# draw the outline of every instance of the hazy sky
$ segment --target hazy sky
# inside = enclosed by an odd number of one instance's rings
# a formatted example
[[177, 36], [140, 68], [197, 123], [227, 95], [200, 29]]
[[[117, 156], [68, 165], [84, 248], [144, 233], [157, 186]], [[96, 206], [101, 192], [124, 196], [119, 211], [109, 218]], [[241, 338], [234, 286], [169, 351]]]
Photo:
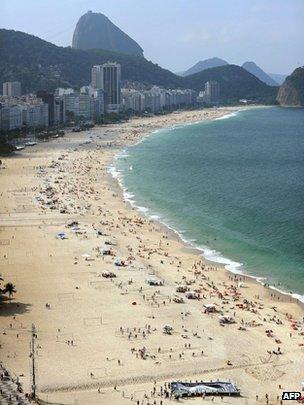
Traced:
[[304, 64], [304, 0], [106, 0], [0, 0], [0, 27], [18, 30], [36, 35], [57, 45], [66, 46], [71, 44], [74, 27], [80, 16], [89, 10], [104, 13], [118, 26], [140, 44], [146, 58], [164, 67], [174, 71], [185, 70], [200, 60], [215, 56], [220, 57], [231, 63], [241, 64], [245, 61], [253, 60], [266, 71], [272, 73], [290, 73], [294, 68]]

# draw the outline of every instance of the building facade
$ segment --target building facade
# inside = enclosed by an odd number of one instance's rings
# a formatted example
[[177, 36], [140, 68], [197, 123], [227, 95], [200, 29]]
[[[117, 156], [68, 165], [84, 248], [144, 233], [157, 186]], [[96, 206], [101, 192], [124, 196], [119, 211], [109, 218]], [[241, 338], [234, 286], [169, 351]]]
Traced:
[[1, 120], [1, 130], [7, 131], [21, 128], [22, 124], [22, 108], [19, 106], [3, 106], [0, 108]]
[[65, 101], [63, 97], [58, 97], [57, 95], [54, 100], [54, 124], [57, 125], [64, 124], [66, 121], [66, 110]]
[[52, 126], [54, 125], [55, 105], [54, 98], [54, 94], [46, 91], [38, 91], [37, 94], [37, 98], [39, 98], [45, 103], [48, 105], [48, 120], [49, 118], [48, 126]]
[[122, 106], [125, 111], [131, 110], [135, 112], [150, 112], [155, 113], [167, 110], [178, 109], [189, 105], [193, 105], [196, 103], [197, 93], [190, 89], [164, 89], [158, 86], [154, 86], [149, 90], [122, 89]]
[[201, 102], [211, 105], [214, 105], [219, 103], [220, 97], [220, 86], [218, 82], [216, 81], [209, 81], [205, 83], [205, 89], [199, 93], [198, 101]]
[[101, 89], [104, 91], [105, 103], [105, 109], [107, 113], [113, 112], [118, 113], [121, 108], [121, 64], [114, 62], [107, 62], [106, 64], [93, 66], [92, 71], [92, 80], [91, 84], [93, 88], [97, 90]]
[[7, 82], [3, 83], [3, 96], [12, 97], [17, 97], [21, 96], [21, 83], [17, 81], [13, 81], [15, 82]]
[[21, 107], [22, 111], [22, 125], [25, 125], [29, 127], [47, 127], [49, 119], [48, 114], [48, 105], [44, 103], [40, 103], [40, 104], [24, 106]]
[[39, 127], [47, 127], [49, 122], [48, 109], [48, 105], [42, 102], [42, 100], [33, 95], [27, 95], [29, 96], [15, 97], [5, 97], [7, 96], [0, 97], [0, 112], [1, 122], [0, 129], [4, 131], [19, 129], [24, 126], [32, 128]]
[[95, 89], [103, 89], [102, 78], [102, 65], [96, 65], [92, 67], [91, 74], [91, 86]]

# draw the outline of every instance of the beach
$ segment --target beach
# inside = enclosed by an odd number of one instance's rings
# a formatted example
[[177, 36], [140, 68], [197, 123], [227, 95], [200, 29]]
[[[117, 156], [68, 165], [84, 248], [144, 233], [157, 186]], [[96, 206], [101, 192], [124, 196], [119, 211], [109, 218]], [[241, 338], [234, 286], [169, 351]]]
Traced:
[[[283, 391], [300, 391], [304, 366], [304, 351], [303, 306], [292, 297], [278, 293], [245, 276], [230, 273], [220, 265], [205, 261], [199, 252], [186, 245], [170, 230], [139, 212], [125, 200], [122, 190], [110, 170], [116, 157], [126, 146], [138, 142], [153, 131], [166, 127], [222, 117], [237, 111], [238, 107], [183, 112], [162, 116], [135, 118], [128, 122], [95, 128], [87, 132], [67, 133], [65, 137], [36, 145], [2, 160], [0, 178], [1, 276], [16, 285], [17, 294], [1, 303], [0, 322], [1, 340], [0, 357], [5, 368], [22, 383], [25, 392], [30, 392], [30, 368], [29, 345], [33, 323], [36, 333], [37, 390], [40, 398], [58, 404], [167, 404], [175, 401], [166, 395], [168, 382], [176, 380], [233, 380], [241, 391], [241, 398], [214, 398], [214, 403], [244, 404], [261, 403], [278, 404]], [[192, 401], [199, 404], [202, 400], [197, 398]]]

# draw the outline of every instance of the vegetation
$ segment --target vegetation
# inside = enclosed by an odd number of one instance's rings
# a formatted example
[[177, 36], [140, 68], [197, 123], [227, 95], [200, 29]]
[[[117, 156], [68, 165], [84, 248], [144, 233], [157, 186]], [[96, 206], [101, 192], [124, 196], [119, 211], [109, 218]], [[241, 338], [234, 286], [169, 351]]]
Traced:
[[0, 156], [4, 156], [9, 154], [13, 152], [15, 149], [16, 148], [3, 139], [0, 139]]
[[23, 92], [36, 91], [39, 89], [54, 90], [57, 86], [77, 88], [80, 86], [87, 85], [90, 81], [90, 77], [91, 69], [94, 64], [100, 64], [110, 61], [116, 61], [122, 64], [122, 70], [123, 80], [128, 80], [140, 82], [147, 84], [156, 84], [175, 88], [180, 86], [180, 78], [167, 70], [163, 69], [142, 57], [123, 54], [102, 50], [91, 50], [85, 51], [73, 49], [69, 47], [65, 48], [56, 46], [37, 37], [20, 32], [11, 30], [0, 29], [0, 82], [12, 80], [21, 80]]
[[279, 91], [277, 100], [281, 105], [300, 106], [304, 106], [304, 67], [300, 67], [295, 69], [291, 75], [286, 78], [284, 82], [281, 86]]
[[278, 89], [277, 87], [268, 86], [246, 70], [236, 65], [226, 65], [208, 69], [187, 77], [186, 78], [190, 88], [198, 89], [201, 83], [205, 83], [210, 80], [214, 80], [220, 83], [220, 90], [221, 102], [228, 104], [234, 103], [240, 99], [244, 98], [267, 104], [275, 104], [275, 99]]
[[37, 91], [38, 89], [53, 90], [58, 87], [67, 87], [78, 88], [89, 83], [91, 67], [96, 64], [100, 64], [110, 61], [118, 61], [122, 66], [122, 80], [141, 83], [145, 85], [158, 85], [167, 88], [189, 88], [199, 91], [203, 89], [207, 80], [215, 80], [219, 82], [221, 87], [221, 102], [235, 102], [242, 98], [252, 99], [257, 102], [266, 103], [274, 103], [278, 88], [268, 86], [239, 66], [229, 65], [213, 68], [185, 77], [180, 77], [140, 56], [134, 56], [102, 50], [89, 50], [85, 51], [73, 49], [69, 47], [58, 47], [37, 37], [20, 32], [11, 30], [0, 29], [0, 82], [15, 80], [21, 81], [23, 92]]
[[7, 282], [4, 286], [4, 288], [1, 287], [1, 282], [4, 281], [2, 277], [0, 275], [0, 302], [1, 302], [3, 295], [8, 294], [10, 300], [15, 292], [16, 294], [16, 288], [14, 284], [10, 282]]
[[130, 114], [127, 112], [121, 112], [117, 114], [115, 113], [109, 113], [102, 116], [96, 121], [99, 124], [108, 124], [117, 123], [121, 122], [126, 121], [130, 118]]

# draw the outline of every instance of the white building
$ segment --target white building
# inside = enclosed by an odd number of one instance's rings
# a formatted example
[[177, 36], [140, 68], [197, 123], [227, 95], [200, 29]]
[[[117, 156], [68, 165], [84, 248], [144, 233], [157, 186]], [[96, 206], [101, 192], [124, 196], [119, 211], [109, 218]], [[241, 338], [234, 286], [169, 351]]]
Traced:
[[31, 105], [25, 105], [21, 107], [22, 111], [22, 124], [24, 124], [30, 127], [47, 127], [49, 118], [48, 111], [48, 105], [44, 103], [39, 103], [41, 104]]
[[28, 127], [47, 127], [49, 124], [49, 105], [34, 95], [30, 94], [25, 96], [17, 97], [0, 96], [1, 130], [7, 131], [20, 128], [24, 125]]
[[88, 95], [92, 97], [93, 96], [94, 96], [96, 90], [97, 89], [92, 86], [93, 85], [90, 85], [86, 86], [82, 86], [80, 89], [80, 93], [88, 94]]
[[74, 89], [72, 88], [57, 88], [55, 91], [55, 95], [58, 96], [62, 96], [67, 94], [71, 94], [74, 93]]
[[94, 100], [94, 118], [97, 118], [103, 115], [104, 115], [105, 109], [105, 95], [103, 90], [102, 89], [98, 89], [94, 91], [94, 96], [93, 94]]
[[145, 98], [143, 93], [139, 91], [132, 89], [122, 89], [122, 105], [125, 111], [131, 110], [134, 111], [140, 112], [144, 111], [145, 107]]
[[13, 97], [17, 97], [21, 96], [21, 83], [17, 81], [13, 82], [7, 82], [3, 83], [3, 94], [4, 96]]
[[102, 65], [94, 65], [91, 70], [91, 86], [95, 89], [103, 89], [102, 76]]
[[65, 105], [65, 110], [71, 112], [77, 117], [82, 117], [83, 119], [90, 120], [94, 117], [94, 98], [85, 93], [78, 93], [74, 92], [74, 93], [64, 95]]
[[197, 94], [194, 90], [188, 89], [179, 89], [167, 90], [157, 86], [153, 86], [150, 90], [141, 91], [133, 89], [122, 89], [122, 103], [124, 110], [131, 110], [139, 112], [148, 111], [153, 113], [176, 108], [181, 108], [187, 105], [193, 105], [196, 101]]
[[21, 128], [22, 124], [22, 108], [19, 106], [5, 106], [0, 109], [1, 119], [1, 129], [4, 130], [11, 130]]
[[219, 102], [220, 96], [220, 86], [218, 82], [214, 81], [209, 81], [205, 83], [205, 89], [199, 93], [198, 100], [199, 102], [203, 102], [207, 104], [216, 104]]
[[92, 109], [91, 102], [92, 104], [91, 98], [88, 94], [82, 93], [80, 93], [76, 99], [76, 107], [77, 115], [86, 119], [90, 120], [92, 117]]

